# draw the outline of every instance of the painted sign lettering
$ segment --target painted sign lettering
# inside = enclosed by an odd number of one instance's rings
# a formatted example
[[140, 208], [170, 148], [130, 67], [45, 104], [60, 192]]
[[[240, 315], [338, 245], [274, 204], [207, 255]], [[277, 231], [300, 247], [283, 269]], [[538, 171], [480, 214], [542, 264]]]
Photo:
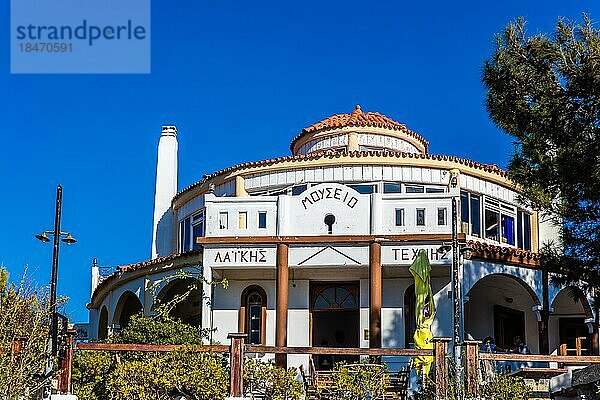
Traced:
[[401, 266], [410, 266], [417, 256], [420, 250], [424, 250], [427, 254], [429, 261], [432, 265], [447, 265], [451, 264], [451, 252], [438, 253], [438, 250], [441, 244], [437, 245], [387, 245], [382, 246], [382, 263], [385, 265], [392, 266], [396, 265]]
[[320, 187], [316, 188], [307, 194], [302, 200], [302, 204], [305, 210], [309, 206], [321, 200], [326, 199], [330, 199], [337, 200], [341, 202], [350, 208], [354, 208], [358, 202], [358, 198], [351, 193], [347, 190], [340, 187]]
[[[391, 248], [393, 255], [394, 261], [408, 261], [412, 262], [417, 256], [421, 248], [415, 248], [403, 247], [401, 248]], [[448, 252], [442, 253], [441, 254], [437, 252], [437, 249], [433, 248], [423, 248], [427, 253], [430, 262], [437, 261], [441, 261], [450, 260]]]
[[267, 263], [267, 255], [266, 250], [260, 249], [256, 250], [246, 249], [237, 249], [235, 250], [229, 250], [217, 251], [215, 255], [214, 262], [217, 263], [232, 263], [236, 264], [241, 263]]

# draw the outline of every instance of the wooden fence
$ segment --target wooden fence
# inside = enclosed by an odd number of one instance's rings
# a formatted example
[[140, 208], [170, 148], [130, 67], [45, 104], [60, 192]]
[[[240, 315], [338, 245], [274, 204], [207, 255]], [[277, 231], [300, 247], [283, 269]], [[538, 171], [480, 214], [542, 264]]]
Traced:
[[[267, 346], [248, 345], [244, 343], [247, 334], [231, 333], [228, 337], [231, 341], [230, 346], [220, 345], [208, 345], [195, 347], [198, 352], [228, 353], [230, 358], [230, 397], [241, 397], [243, 393], [243, 356], [248, 353], [284, 355], [283, 360], [290, 354], [319, 355], [346, 355], [383, 357], [388, 356], [404, 357], [425, 356], [433, 356], [437, 353], [436, 362], [436, 371], [444, 370], [441, 365], [446, 365], [447, 354], [449, 339], [435, 339], [435, 350], [424, 350], [397, 348], [384, 348], [380, 349], [366, 348], [309, 347], [289, 347]], [[166, 352], [175, 350], [178, 346], [168, 345], [126, 344], [94, 343], [78, 343], [76, 346], [77, 350], [120, 351]], [[439, 373], [436, 377], [438, 387], [446, 387], [447, 374]]]
[[[399, 348], [345, 348], [323, 347], [293, 347], [261, 346], [245, 344], [246, 334], [233, 333], [228, 336], [231, 345], [206, 345], [196, 347], [196, 351], [229, 354], [230, 362], [230, 397], [240, 397], [243, 393], [243, 358], [246, 353], [271, 354], [280, 355], [279, 360], [285, 361], [288, 354], [319, 355], [338, 355], [388, 357], [392, 356], [399, 357], [434, 356], [433, 367], [437, 399], [446, 399], [448, 395], [450, 369], [448, 351], [450, 338], [434, 338], [434, 350], [423, 350]], [[581, 355], [581, 349], [574, 355], [529, 355], [506, 353], [490, 353], [480, 352], [481, 341], [464, 341], [463, 346], [463, 364], [465, 379], [465, 398], [478, 398], [481, 379], [481, 362], [557, 363], [561, 365], [586, 364], [600, 363], [600, 355], [590, 356]], [[73, 336], [69, 334], [69, 345], [61, 363], [62, 367], [59, 377], [59, 388], [62, 393], [69, 393], [71, 389], [71, 378], [73, 350], [104, 351], [169, 352], [182, 346], [141, 344], [85, 343], [73, 343]], [[11, 357], [15, 356], [22, 343], [16, 343], [11, 348]], [[561, 351], [566, 353], [566, 349]]]

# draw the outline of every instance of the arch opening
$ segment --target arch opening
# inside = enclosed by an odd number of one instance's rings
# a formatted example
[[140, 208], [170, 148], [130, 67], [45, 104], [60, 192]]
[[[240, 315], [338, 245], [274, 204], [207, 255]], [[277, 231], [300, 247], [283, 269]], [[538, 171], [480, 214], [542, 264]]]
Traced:
[[201, 288], [198, 281], [193, 278], [184, 278], [182, 279], [176, 279], [170, 282], [161, 290], [157, 296], [153, 307], [155, 308], [160, 305], [166, 305], [169, 309], [169, 316], [191, 326], [201, 326], [202, 300]]
[[127, 291], [121, 295], [116, 307], [113, 322], [119, 325], [119, 329], [125, 329], [128, 325], [132, 316], [142, 312], [143, 307], [140, 301], [136, 295], [132, 291]]
[[539, 341], [537, 317], [531, 309], [541, 304], [532, 288], [519, 278], [506, 274], [492, 274], [486, 276], [475, 283], [468, 293], [468, 300], [465, 306], [465, 335], [471, 335], [474, 339], [482, 340], [489, 336], [494, 337], [496, 345], [501, 349], [511, 351], [514, 347], [514, 340], [516, 336], [521, 336], [532, 352], [537, 352], [539, 348]]
[[108, 311], [106, 306], [102, 306], [99, 317], [98, 324], [98, 331], [97, 338], [100, 340], [105, 340], [108, 336]]
[[575, 355], [577, 351], [577, 338], [581, 338], [581, 355], [588, 355], [593, 354], [592, 349], [592, 336], [585, 321], [593, 316], [592, 310], [587, 299], [581, 289], [571, 286], [560, 290], [552, 301], [551, 306], [554, 311], [550, 314], [548, 323], [550, 351], [559, 351], [560, 345], [566, 345], [568, 355]]
[[417, 328], [415, 311], [416, 305], [416, 300], [415, 285], [413, 284], [406, 289], [404, 296], [404, 323], [405, 347], [410, 348], [414, 347], [414, 334]]

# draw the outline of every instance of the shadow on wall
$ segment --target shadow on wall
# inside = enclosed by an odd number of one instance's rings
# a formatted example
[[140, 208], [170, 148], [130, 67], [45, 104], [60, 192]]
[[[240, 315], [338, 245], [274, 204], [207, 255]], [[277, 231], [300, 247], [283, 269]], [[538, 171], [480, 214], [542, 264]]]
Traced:
[[404, 333], [405, 331], [403, 319], [403, 313], [399, 310], [395, 310], [390, 317], [387, 317], [391, 320], [386, 322], [389, 326], [389, 330], [386, 330], [385, 334], [383, 337], [382, 347], [387, 348], [394, 348], [407, 347], [404, 341]]
[[157, 255], [157, 257], [161, 257], [169, 255], [173, 252], [173, 245], [174, 215], [170, 207], [162, 216], [157, 226], [156, 235], [156, 242], [152, 244], [155, 248]]

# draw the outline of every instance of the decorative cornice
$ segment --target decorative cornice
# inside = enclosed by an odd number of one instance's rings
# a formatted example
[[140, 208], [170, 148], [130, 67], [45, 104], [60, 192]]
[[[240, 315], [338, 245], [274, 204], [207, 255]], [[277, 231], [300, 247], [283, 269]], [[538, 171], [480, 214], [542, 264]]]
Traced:
[[[221, 170], [211, 174], [204, 175], [202, 180], [191, 185], [182, 190], [173, 197], [174, 204], [186, 194], [195, 189], [199, 188], [211, 180], [228, 174], [244, 172], [248, 170], [274, 166], [285, 163], [292, 164], [289, 168], [293, 168], [296, 162], [300, 168], [303, 163], [314, 161], [329, 161], [335, 163], [343, 164], [345, 159], [369, 159], [365, 163], [383, 164], [383, 161], [389, 160], [390, 164], [397, 164], [399, 160], [405, 160], [408, 162], [417, 160], [437, 162], [449, 162], [454, 164], [458, 167], [462, 166], [495, 175], [508, 182], [508, 173], [495, 165], [479, 163], [474, 161], [453, 156], [409, 153], [388, 150], [380, 151], [352, 151], [337, 152], [329, 150], [325, 151], [314, 152], [304, 155], [292, 155], [271, 159], [242, 163]], [[260, 171], [251, 171], [252, 174]], [[510, 186], [506, 182], [504, 186]]]

